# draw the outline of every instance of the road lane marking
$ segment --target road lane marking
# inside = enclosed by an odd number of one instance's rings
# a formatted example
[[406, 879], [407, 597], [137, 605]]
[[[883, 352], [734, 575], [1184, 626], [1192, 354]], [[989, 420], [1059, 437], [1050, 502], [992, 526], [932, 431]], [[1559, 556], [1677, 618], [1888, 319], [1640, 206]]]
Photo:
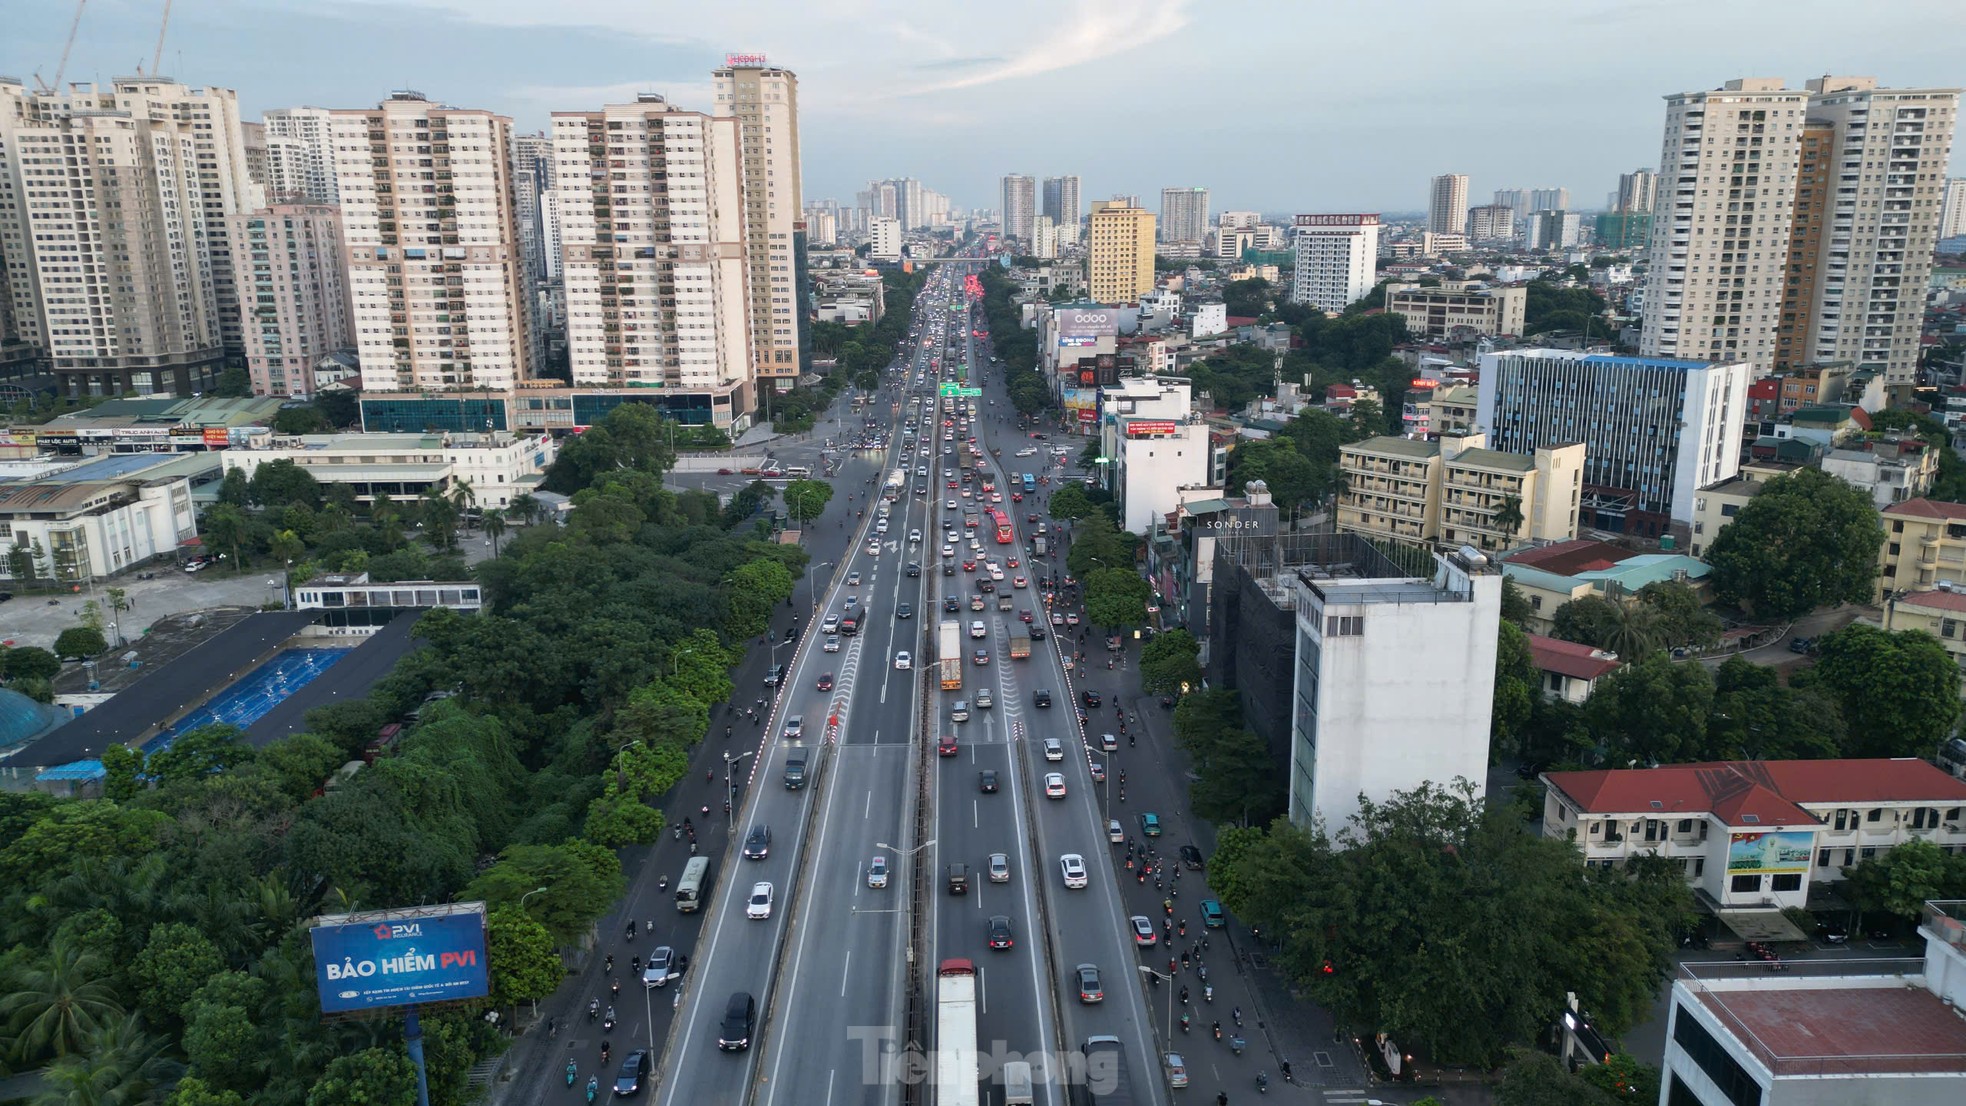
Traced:
[[842, 982], [840, 992], [842, 998], [847, 997], [847, 984], [851, 974], [851, 961], [852, 953], [850, 949], [845, 953], [842, 970]]

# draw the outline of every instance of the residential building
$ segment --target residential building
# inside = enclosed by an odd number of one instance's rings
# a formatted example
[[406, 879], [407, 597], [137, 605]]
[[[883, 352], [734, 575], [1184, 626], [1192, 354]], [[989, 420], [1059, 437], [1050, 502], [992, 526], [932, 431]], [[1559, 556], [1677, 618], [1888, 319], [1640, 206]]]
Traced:
[[1217, 302], [1194, 304], [1189, 313], [1191, 337], [1200, 338], [1225, 333], [1228, 329], [1226, 304]]
[[1939, 640], [1957, 663], [1966, 668], [1966, 586], [1957, 586], [1941, 581], [1937, 587], [1927, 590], [1898, 591], [1887, 594], [1883, 601], [1882, 628], [1888, 631], [1920, 630], [1930, 634]]
[[1702, 557], [1718, 535], [1772, 479], [1796, 471], [1799, 465], [1770, 462], [1751, 462], [1742, 465], [1736, 475], [1699, 490], [1695, 497], [1688, 551], [1694, 557]]
[[270, 110], [263, 115], [268, 164], [267, 189], [270, 200], [287, 201], [297, 195], [314, 204], [339, 204], [339, 197], [329, 109], [309, 107]]
[[1428, 423], [1430, 431], [1441, 434], [1462, 434], [1474, 429], [1478, 426], [1479, 392], [1477, 386], [1466, 384], [1449, 384], [1435, 389], [1431, 397]]
[[1571, 207], [1570, 198], [1567, 188], [1560, 188], [1529, 189], [1526, 196], [1527, 211], [1531, 213], [1546, 210], [1569, 211]]
[[[753, 406], [750, 352], [757, 344], [749, 328], [759, 317], [747, 297], [758, 288], [755, 266], [748, 265], [753, 226], [745, 214], [743, 117], [682, 110], [651, 92], [633, 102], [552, 115], [569, 364], [575, 386], [644, 388], [667, 415], [685, 423], [724, 425]], [[785, 257], [790, 248], [771, 240], [771, 251]]]
[[1641, 168], [1621, 175], [1612, 210], [1617, 213], [1634, 214], [1649, 214], [1655, 211], [1658, 191], [1658, 176], [1652, 169]]
[[[1220, 487], [1216, 479], [1226, 462], [1226, 450], [1219, 459], [1207, 425], [1193, 408], [1192, 385], [1179, 378], [1127, 377], [1101, 389], [1102, 453], [1113, 460], [1108, 467], [1112, 490], [1120, 506], [1122, 528], [1135, 534], [1155, 531], [1182, 501], [1184, 490]], [[1199, 498], [1219, 498], [1219, 490]]]
[[1003, 233], [1006, 238], [1022, 243], [1029, 243], [1032, 232], [1032, 221], [1038, 212], [1035, 178], [1021, 173], [1003, 176], [1000, 189]]
[[1544, 836], [1574, 841], [1590, 867], [1620, 868], [1635, 855], [1661, 855], [1678, 863], [1700, 902], [1721, 913], [1808, 906], [1812, 882], [1838, 883], [1848, 868], [1916, 837], [1952, 853], [1966, 848], [1966, 785], [1923, 759], [1754, 760], [1665, 765], [1656, 767], [1545, 773]]
[[1514, 336], [1522, 333], [1528, 292], [1525, 286], [1489, 286], [1475, 281], [1445, 281], [1434, 287], [1398, 283], [1388, 284], [1385, 294], [1385, 311], [1403, 316], [1409, 333], [1421, 338], [1452, 338]]
[[1362, 797], [1377, 802], [1424, 784], [1486, 779], [1502, 579], [1486, 559], [1454, 553], [1434, 556], [1431, 576], [1417, 564], [1396, 564], [1360, 534], [1329, 534], [1313, 563], [1294, 572], [1296, 641], [1288, 809], [1292, 823], [1336, 835], [1350, 826]]
[[1560, 700], [1580, 706], [1590, 698], [1598, 681], [1617, 669], [1621, 663], [1615, 655], [1588, 645], [1536, 634], [1526, 635], [1532, 663], [1539, 673], [1539, 690], [1544, 698]]
[[1966, 1096], [1966, 1026], [1957, 1013], [1966, 996], [1966, 902], [1934, 903], [1925, 904], [1918, 933], [1924, 940], [1923, 957], [1880, 959], [1861, 957], [1828, 961], [1807, 972], [1770, 972], [1759, 960], [1684, 961], [1677, 967], [1667, 1022], [1660, 1101], [1663, 1106], [1808, 1106], [1831, 1102], [1889, 1102], [1897, 1106], [1948, 1106]]
[[1088, 244], [1088, 292], [1091, 299], [1102, 304], [1134, 303], [1154, 289], [1154, 214], [1134, 204], [1111, 199], [1092, 202]]
[[1880, 565], [1875, 602], [1880, 604], [1893, 593], [1935, 589], [1945, 585], [1966, 588], [1966, 504], [1919, 498], [1885, 507], [1880, 514], [1886, 538], [1879, 551]]
[[1894, 504], [1921, 497], [1929, 493], [1938, 474], [1939, 452], [1921, 438], [1861, 439], [1848, 447], [1831, 449], [1822, 459], [1821, 466], [1824, 472], [1840, 478], [1866, 492], [1880, 511]]
[[230, 215], [226, 227], [233, 258], [237, 300], [250, 310], [245, 323], [246, 365], [254, 395], [310, 397], [318, 390], [313, 368], [326, 356], [354, 344], [339, 207], [299, 203], [274, 205], [248, 214]]
[[1167, 242], [1201, 241], [1206, 235], [1209, 224], [1209, 190], [1204, 187], [1166, 188], [1161, 191], [1161, 211], [1158, 226], [1159, 240]]
[[1510, 240], [1514, 237], [1516, 220], [1514, 211], [1510, 206], [1498, 203], [1470, 208], [1467, 213], [1466, 234], [1470, 240], [1478, 242], [1493, 242]]
[[234, 446], [219, 455], [226, 472], [240, 471], [250, 478], [260, 466], [275, 461], [292, 461], [322, 483], [348, 485], [359, 503], [370, 504], [381, 494], [401, 503], [430, 492], [449, 495], [468, 488], [468, 500], [480, 509], [506, 508], [517, 495], [532, 493], [556, 456], [555, 439], [549, 434], [471, 433], [357, 433], [287, 436], [266, 431], [238, 437]]
[[1450, 233], [1437, 233], [1429, 231], [1419, 235], [1419, 255], [1428, 258], [1442, 258], [1451, 254], [1467, 252], [1471, 247], [1466, 235], [1458, 231]]
[[1059, 249], [1059, 229], [1050, 217], [1038, 214], [1032, 221], [1032, 237], [1029, 249], [1032, 256], [1045, 260], [1056, 260]]
[[1430, 185], [1427, 230], [1439, 234], [1461, 234], [1465, 228], [1468, 205], [1468, 177], [1464, 174], [1443, 174], [1432, 178]]
[[556, 180], [552, 137], [546, 133], [514, 134], [511, 145], [514, 219], [518, 234], [523, 273], [529, 363], [537, 367], [546, 365], [548, 330], [548, 298], [543, 287], [548, 278], [547, 245], [543, 196], [555, 190]]
[[260, 202], [255, 206], [262, 206], [267, 195], [266, 188], [269, 176], [269, 163], [264, 123], [241, 119], [240, 126], [243, 152], [248, 178], [257, 187], [256, 194]]
[[1647, 356], [1749, 363], [1760, 373], [1774, 366], [1774, 326], [1778, 322], [1808, 92], [1783, 88], [1780, 78], [1746, 78], [1727, 81], [1720, 89], [1668, 95], [1660, 175], [1639, 347]]
[[243, 361], [244, 341], [225, 222], [259, 193], [248, 173], [236, 93], [223, 88], [192, 89], [164, 78], [117, 78], [107, 88], [76, 82], [60, 93], [29, 92], [17, 79], [0, 78], [0, 245], [14, 326], [22, 339], [40, 348], [65, 395], [179, 394], [210, 390], [226, 360]]
[[1081, 178], [1075, 175], [1044, 178], [1043, 184], [1042, 214], [1052, 219], [1057, 226], [1071, 228], [1072, 240], [1076, 240], [1077, 229], [1083, 217], [1083, 206], [1081, 198]]
[[1505, 207], [1510, 210], [1515, 223], [1520, 224], [1532, 209], [1530, 205], [1531, 190], [1519, 189], [1505, 189], [1494, 191], [1491, 206]]
[[156, 558], [169, 557], [198, 533], [190, 483], [195, 473], [216, 464], [207, 454], [153, 454], [107, 457], [29, 479], [0, 483], [0, 534], [6, 551], [22, 551], [20, 556], [0, 556], [0, 577], [18, 586], [28, 580], [78, 582], [105, 578]]
[[1325, 215], [1299, 215], [1295, 217], [1294, 272], [1290, 301], [1335, 313], [1368, 294], [1373, 287], [1378, 250], [1379, 216], [1375, 214], [1333, 214]]
[[1779, 316], [1775, 322], [1774, 370], [1778, 373], [1790, 372], [1807, 362], [1817, 303], [1815, 292], [1822, 262], [1822, 242], [1834, 193], [1840, 185], [1834, 154], [1834, 128], [1824, 120], [1805, 120], [1797, 133], [1798, 154], [1794, 206], [1787, 229], [1787, 248]]
[[1587, 446], [1582, 526], [1656, 536], [1691, 520], [1695, 491], [1728, 478], [1738, 470], [1750, 363], [1710, 363], [1544, 349], [1520, 349], [1481, 356], [1479, 424], [1489, 433], [1491, 447], [1516, 454], [1579, 441]]
[[1531, 212], [1522, 226], [1521, 235], [1525, 249], [1533, 251], [1551, 251], [1567, 249], [1579, 245], [1582, 225], [1579, 213], [1549, 209], [1538, 209]]
[[1530, 628], [1534, 633], [1551, 633], [1555, 611], [1565, 603], [1588, 595], [1611, 596], [1634, 593], [1651, 583], [1676, 582], [1701, 590], [1711, 568], [1694, 557], [1676, 553], [1639, 554], [1619, 546], [1595, 540], [1580, 539], [1509, 551], [1501, 555], [1503, 574], [1522, 591], [1530, 606]]
[[560, 282], [563, 276], [564, 253], [561, 227], [563, 206], [566, 194], [562, 190], [555, 188], [541, 194], [539, 198], [541, 226], [541, 248], [545, 279], [550, 284]]
[[[1338, 500], [1338, 528], [1388, 540], [1448, 546], [1470, 545], [1485, 552], [1508, 548], [1525, 541], [1553, 542], [1573, 539], [1581, 500], [1585, 448], [1580, 444], [1541, 449], [1534, 456], [1503, 453], [1483, 447], [1483, 434], [1443, 435], [1437, 442], [1384, 436], [1342, 446], [1339, 461], [1346, 485]], [[1519, 517], [1513, 525], [1500, 525], [1495, 517], [1511, 502]]]
[[331, 117], [356, 339], [366, 392], [504, 391], [530, 376], [526, 289], [512, 202], [509, 118], [486, 111], [443, 107], [412, 91], [401, 91], [372, 109], [336, 110]]
[[1607, 212], [1597, 215], [1594, 221], [1595, 244], [1601, 249], [1617, 251], [1642, 251], [1648, 248], [1652, 215], [1648, 213]]
[[1949, 178], [1945, 183], [1938, 239], [1945, 239], [1966, 236], [1966, 178]]
[[886, 216], [874, 216], [869, 221], [869, 259], [880, 261], [899, 261], [902, 255], [903, 239], [901, 224], [898, 218]]
[[761, 58], [738, 60], [714, 71], [715, 116], [738, 119], [740, 180], [743, 191], [744, 256], [750, 270], [749, 306], [752, 372], [759, 386], [787, 390], [802, 370], [800, 352], [808, 318], [801, 308], [802, 289], [799, 274], [804, 264], [794, 232], [803, 210], [797, 76], [787, 68], [766, 65]]

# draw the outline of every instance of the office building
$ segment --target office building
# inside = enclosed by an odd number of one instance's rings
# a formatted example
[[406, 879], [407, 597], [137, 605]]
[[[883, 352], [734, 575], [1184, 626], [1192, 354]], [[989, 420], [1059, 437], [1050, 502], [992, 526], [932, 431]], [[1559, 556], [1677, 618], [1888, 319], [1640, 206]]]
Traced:
[[14, 326], [22, 339], [41, 348], [63, 392], [71, 397], [208, 391], [227, 358], [243, 364], [244, 340], [225, 221], [259, 194], [248, 173], [235, 92], [223, 88], [192, 89], [165, 78], [117, 78], [107, 88], [77, 83], [60, 93], [30, 93], [18, 80], [0, 78], [0, 245]]
[[562, 278], [566, 293], [568, 358], [575, 386], [645, 388], [670, 415], [684, 422], [721, 424], [749, 407], [751, 323], [757, 317], [746, 297], [751, 289], [740, 140], [746, 132], [738, 117], [681, 110], [653, 93], [595, 111], [552, 114], [554, 157], [558, 168]]
[[1052, 219], [1055, 225], [1061, 228], [1069, 228], [1069, 241], [1077, 242], [1078, 229], [1083, 216], [1081, 178], [1075, 175], [1044, 178], [1043, 186], [1042, 214]]
[[1088, 294], [1093, 301], [1103, 304], [1135, 303], [1154, 289], [1154, 214], [1142, 208], [1116, 200], [1092, 201], [1087, 250]]
[[1192, 385], [1185, 380], [1148, 377], [1123, 377], [1100, 390], [1099, 408], [1107, 417], [1101, 428], [1101, 452], [1114, 460], [1109, 469], [1110, 489], [1120, 503], [1122, 528], [1134, 533], [1152, 533], [1165, 524], [1165, 518], [1183, 502], [1183, 490], [1209, 487], [1214, 473], [1214, 452], [1207, 425], [1193, 409]]
[[1491, 337], [1520, 335], [1523, 329], [1528, 291], [1523, 285], [1489, 286], [1473, 281], [1445, 281], [1432, 288], [1416, 284], [1388, 283], [1385, 294], [1385, 311], [1403, 316], [1410, 335], [1431, 339], [1484, 336]]
[[[30, 580], [76, 582], [105, 578], [154, 558], [172, 557], [198, 533], [190, 482], [207, 479], [214, 462], [207, 454], [156, 453], [143, 458], [128, 456], [103, 457], [29, 479], [0, 483], [0, 531], [9, 535], [8, 547], [28, 550]], [[16, 586], [27, 581], [16, 575], [14, 558], [0, 556], [0, 577]]]
[[1217, 226], [1221, 229], [1241, 228], [1253, 230], [1264, 225], [1261, 214], [1255, 211], [1224, 211], [1217, 216]]
[[239, 471], [250, 478], [262, 464], [288, 460], [314, 476], [319, 483], [348, 485], [358, 503], [370, 504], [383, 495], [399, 502], [413, 501], [426, 493], [448, 494], [460, 485], [468, 486], [479, 509], [508, 508], [515, 496], [537, 492], [539, 481], [556, 456], [555, 438], [548, 434], [515, 435], [507, 433], [360, 433], [288, 435], [263, 431], [245, 436], [219, 456], [227, 472]]
[[1158, 228], [1160, 240], [1167, 242], [1200, 242], [1206, 235], [1209, 223], [1209, 190], [1202, 187], [1163, 189], [1161, 193], [1161, 210]]
[[503, 391], [530, 377], [526, 282], [513, 212], [509, 118], [486, 111], [441, 106], [412, 91], [401, 91], [372, 109], [336, 110], [331, 120], [357, 346], [365, 392]]
[[1032, 221], [1037, 213], [1036, 182], [1030, 175], [1012, 174], [1002, 178], [1000, 191], [1002, 216], [1002, 230], [1004, 237], [1020, 243], [1029, 243], [1032, 231]]
[[899, 261], [902, 255], [903, 238], [900, 219], [888, 216], [875, 216], [870, 220], [869, 237], [870, 246], [868, 256], [870, 260], [885, 261]]
[[255, 395], [309, 397], [317, 390], [313, 367], [330, 354], [353, 345], [340, 209], [330, 205], [276, 204], [258, 211], [230, 216], [226, 225], [234, 258], [237, 300], [250, 307], [245, 323], [246, 366]]
[[1938, 237], [1943, 240], [1966, 235], [1966, 178], [1952, 178], [1946, 181]]
[[266, 182], [269, 200], [276, 202], [294, 202], [296, 196], [311, 204], [338, 204], [339, 198], [328, 108], [296, 107], [269, 111], [262, 116], [268, 166]]
[[1654, 171], [1642, 168], [1620, 176], [1619, 186], [1611, 209], [1616, 213], [1648, 214], [1654, 211], [1657, 197], [1658, 177]]
[[1515, 231], [1515, 216], [1512, 207], [1501, 204], [1492, 204], [1470, 208], [1467, 213], [1466, 234], [1470, 240], [1478, 242], [1494, 242], [1512, 239]]
[[[1537, 450], [1533, 455], [1505, 453], [1486, 448], [1484, 434], [1444, 434], [1436, 441], [1381, 436], [1341, 447], [1340, 464], [1347, 483], [1339, 498], [1337, 521], [1339, 529], [1412, 544], [1469, 545], [1488, 553], [1528, 542], [1568, 541], [1576, 536], [1586, 449], [1581, 443]], [[1511, 503], [1517, 518], [1510, 523], [1507, 508]]]
[[1433, 572], [1425, 572], [1417, 555], [1397, 564], [1360, 534], [1329, 534], [1311, 564], [1295, 570], [1295, 671], [1287, 810], [1293, 824], [1338, 835], [1358, 813], [1361, 796], [1378, 803], [1427, 783], [1449, 785], [1461, 778], [1479, 785], [1486, 778], [1502, 578], [1484, 556], [1433, 555]]
[[1552, 349], [1521, 349], [1482, 355], [1478, 420], [1494, 449], [1520, 454], [1581, 441], [1587, 446], [1582, 525], [1654, 537], [1692, 519], [1696, 491], [1733, 476], [1739, 468], [1747, 389], [1752, 372], [1749, 362], [1714, 363], [1618, 356]]
[[1468, 205], [1468, 177], [1464, 174], [1444, 174], [1432, 178], [1430, 187], [1427, 230], [1439, 234], [1460, 234], [1465, 230]]
[[750, 270], [749, 308], [751, 312], [752, 368], [760, 386], [788, 390], [800, 372], [801, 336], [807, 325], [799, 277], [805, 265], [794, 232], [803, 210], [797, 76], [789, 69], [764, 65], [761, 61], [727, 65], [714, 71], [715, 116], [737, 118], [744, 222], [744, 256]]
[[1330, 214], [1326, 215], [1299, 215], [1295, 217], [1294, 264], [1291, 303], [1307, 304], [1334, 313], [1369, 294], [1375, 280], [1380, 220], [1378, 214]]

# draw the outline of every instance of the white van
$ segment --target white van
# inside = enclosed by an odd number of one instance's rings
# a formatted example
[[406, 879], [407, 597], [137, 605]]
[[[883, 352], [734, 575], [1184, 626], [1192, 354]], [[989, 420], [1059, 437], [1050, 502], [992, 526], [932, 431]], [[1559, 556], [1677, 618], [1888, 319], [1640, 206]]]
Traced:
[[1007, 1061], [1001, 1067], [1005, 1106], [1032, 1106], [1034, 1101], [1031, 1064], [1023, 1061]]
[[786, 478], [793, 479], [805, 479], [810, 477], [811, 471], [809, 467], [803, 466], [793, 466], [785, 469], [783, 474]]

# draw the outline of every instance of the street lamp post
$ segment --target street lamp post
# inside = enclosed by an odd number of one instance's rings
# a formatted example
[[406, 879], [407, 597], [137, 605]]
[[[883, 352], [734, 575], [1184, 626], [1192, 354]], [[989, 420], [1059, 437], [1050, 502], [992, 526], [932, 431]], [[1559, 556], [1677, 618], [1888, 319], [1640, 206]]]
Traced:
[[[518, 904], [523, 914], [526, 901], [532, 896], [547, 891], [548, 887], [542, 886], [523, 894]], [[531, 999], [532, 1014], [533, 1018], [537, 1019], [537, 997]]]
[[1138, 965], [1138, 970], [1144, 975], [1154, 977], [1166, 984], [1168, 991], [1168, 1009], [1164, 1032], [1165, 1039], [1164, 1052], [1171, 1052], [1172, 1013], [1174, 996], [1174, 977], [1160, 972], [1148, 965]]
[[836, 562], [819, 562], [814, 564], [810, 564], [808, 568], [808, 595], [810, 608], [816, 612], [818, 608], [817, 595], [815, 585], [815, 574], [818, 567], [834, 567]]
[[727, 834], [734, 829], [734, 811], [736, 804], [733, 771], [735, 764], [753, 755], [752, 750], [743, 753], [733, 754], [726, 751], [723, 755], [725, 766], [725, 809], [727, 825]]

